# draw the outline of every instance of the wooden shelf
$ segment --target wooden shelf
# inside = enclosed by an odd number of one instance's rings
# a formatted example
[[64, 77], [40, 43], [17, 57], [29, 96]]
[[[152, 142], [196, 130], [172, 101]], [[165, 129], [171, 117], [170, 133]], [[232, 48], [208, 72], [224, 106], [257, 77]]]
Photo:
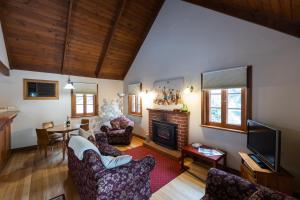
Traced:
[[247, 153], [239, 152], [240, 155], [245, 164], [247, 164], [247, 165], [252, 171], [257, 172], [268, 173], [272, 173], [272, 171], [268, 169], [264, 169], [259, 166], [255, 161], [254, 162]]

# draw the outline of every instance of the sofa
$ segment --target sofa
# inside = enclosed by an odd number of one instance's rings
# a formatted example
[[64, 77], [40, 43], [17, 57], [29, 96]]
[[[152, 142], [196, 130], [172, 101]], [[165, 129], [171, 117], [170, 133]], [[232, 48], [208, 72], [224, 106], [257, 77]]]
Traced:
[[131, 143], [133, 127], [134, 127], [134, 122], [124, 116], [120, 116], [122, 117], [119, 117], [110, 121], [110, 123], [111, 127], [107, 126], [108, 125], [103, 125], [100, 130], [105, 133], [106, 133], [108, 139], [108, 143], [110, 144], [123, 145], [128, 145]]
[[267, 188], [259, 185], [253, 184], [246, 180], [242, 179], [242, 178], [215, 168], [211, 168], [208, 173], [208, 177], [206, 183], [205, 195], [202, 198], [202, 200], [296, 200], [295, 198], [288, 196], [284, 194]]
[[[77, 158], [72, 149], [68, 147], [68, 164], [69, 172], [79, 192], [80, 198], [83, 200], [113, 200], [115, 199], [130, 200], [134, 199], [143, 200], [149, 199], [151, 195], [150, 188], [150, 173], [155, 165], [155, 159], [151, 156], [147, 156], [139, 160], [133, 160], [126, 164], [121, 166], [109, 169], [106, 169], [102, 163], [99, 155], [94, 150], [85, 150], [82, 161]], [[121, 155], [122, 153], [107, 143], [104, 133], [95, 134], [95, 136], [98, 140], [97, 145], [101, 154], [115, 156]]]

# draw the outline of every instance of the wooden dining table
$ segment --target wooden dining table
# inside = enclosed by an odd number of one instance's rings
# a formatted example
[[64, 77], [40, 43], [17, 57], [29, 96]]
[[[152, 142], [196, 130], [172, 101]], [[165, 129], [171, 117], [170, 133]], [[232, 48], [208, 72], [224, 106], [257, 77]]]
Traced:
[[71, 132], [77, 130], [80, 128], [81, 124], [80, 123], [78, 124], [71, 124], [68, 126], [64, 125], [66, 124], [57, 125], [51, 128], [48, 128], [47, 131], [51, 133], [59, 133], [63, 134], [63, 149], [62, 147], [63, 153], [63, 160], [65, 159], [66, 143], [66, 138], [70, 139], [68, 138], [70, 137], [69, 134]]

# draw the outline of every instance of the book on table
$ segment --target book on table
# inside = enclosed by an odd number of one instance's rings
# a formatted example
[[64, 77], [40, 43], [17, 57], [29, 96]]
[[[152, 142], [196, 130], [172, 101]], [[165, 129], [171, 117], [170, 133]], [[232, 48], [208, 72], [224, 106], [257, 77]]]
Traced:
[[201, 147], [199, 147], [198, 150], [198, 152], [204, 154], [206, 156], [220, 156], [224, 154], [224, 153], [218, 150], [209, 148]]

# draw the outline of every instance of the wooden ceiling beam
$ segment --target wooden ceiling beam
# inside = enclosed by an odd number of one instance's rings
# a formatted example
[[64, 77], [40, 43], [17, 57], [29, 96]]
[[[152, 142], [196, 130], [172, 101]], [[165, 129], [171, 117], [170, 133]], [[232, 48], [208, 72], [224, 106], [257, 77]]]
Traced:
[[[6, 23], [4, 16], [5, 15], [4, 10], [4, 3], [2, 2], [0, 2], [0, 21], [2, 29], [4, 41], [6, 49], [8, 59], [11, 70], [13, 67], [12, 59], [10, 50], [8, 44], [7, 34], [6, 27], [7, 26]], [[4, 65], [3, 62], [2, 64]]]
[[209, 0], [211, 1], [203, 0], [184, 0], [184, 1], [191, 3], [210, 9], [235, 17], [248, 21], [279, 31], [298, 37], [300, 37], [300, 24], [283, 18], [279, 16], [273, 14], [267, 13], [262, 10], [255, 9], [255, 10], [248, 7], [247, 8], [237, 7], [231, 4], [229, 0]]
[[63, 72], [65, 64], [65, 60], [68, 49], [69, 43], [70, 27], [72, 12], [72, 11], [74, 0], [70, 0], [69, 3], [68, 13], [66, 27], [66, 32], [65, 37], [64, 48], [62, 60], [60, 73], [63, 74]]
[[0, 73], [1, 73], [6, 76], [9, 76], [10, 75], [10, 71], [9, 68], [4, 65], [4, 64], [0, 59]]
[[108, 37], [106, 38], [102, 52], [99, 57], [98, 63], [96, 68], [95, 75], [96, 78], [100, 76], [102, 66], [109, 51], [111, 44], [113, 40], [114, 35], [119, 21], [126, 6], [126, 4], [127, 0], [121, 0], [118, 7], [117, 12], [113, 21], [115, 21], [114, 22], [110, 30], [109, 31]]

